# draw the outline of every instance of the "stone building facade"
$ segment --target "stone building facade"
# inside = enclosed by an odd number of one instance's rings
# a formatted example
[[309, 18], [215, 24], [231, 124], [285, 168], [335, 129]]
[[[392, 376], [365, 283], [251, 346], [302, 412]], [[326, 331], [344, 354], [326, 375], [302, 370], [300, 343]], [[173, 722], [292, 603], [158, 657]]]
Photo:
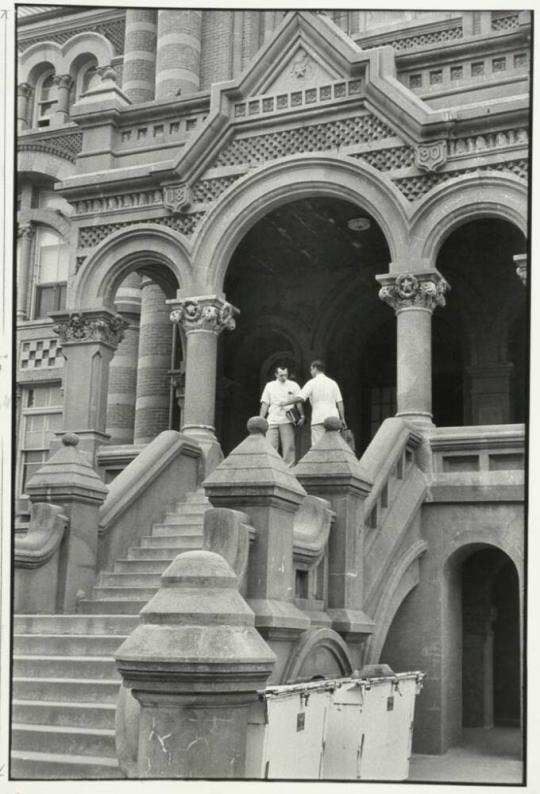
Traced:
[[[17, 111], [17, 536], [27, 532], [32, 498], [45, 494], [28, 486], [70, 433], [112, 495], [120, 492], [143, 453], [159, 473], [150, 449], [163, 431], [176, 430], [202, 456], [193, 491], [244, 438], [247, 418], [257, 413], [261, 388], [281, 362], [303, 382], [312, 358], [324, 358], [341, 387], [366, 484], [363, 606], [351, 601], [362, 616], [315, 618], [332, 607], [305, 565], [296, 568], [296, 603], [311, 613], [311, 629], [333, 631], [332, 662], [322, 673], [343, 673], [343, 642], [357, 663], [387, 661], [397, 668], [429, 670], [414, 741], [421, 751], [439, 753], [457, 742], [463, 725], [520, 724], [520, 622], [522, 613], [524, 424], [528, 408], [528, 211], [530, 14], [517, 11], [283, 11], [57, 7], [19, 8]], [[314, 656], [293, 663], [277, 635], [262, 632], [280, 659], [273, 676], [318, 672]], [[391, 490], [405, 477], [409, 486], [388, 560], [382, 528], [390, 523]], [[161, 484], [144, 519], [154, 525], [164, 507], [191, 488], [172, 493]], [[115, 563], [113, 542], [93, 563], [98, 574]], [[297, 441], [299, 459], [309, 451], [308, 429]], [[408, 429], [406, 439], [388, 419], [395, 417]], [[22, 704], [19, 723], [36, 724]], [[84, 615], [86, 590], [75, 608]]]

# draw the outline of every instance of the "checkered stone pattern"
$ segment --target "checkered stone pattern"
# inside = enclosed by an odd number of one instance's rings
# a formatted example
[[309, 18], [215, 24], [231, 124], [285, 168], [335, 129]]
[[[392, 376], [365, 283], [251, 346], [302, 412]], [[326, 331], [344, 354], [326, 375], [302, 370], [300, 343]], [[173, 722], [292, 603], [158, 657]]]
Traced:
[[55, 339], [44, 339], [42, 340], [36, 340], [24, 341], [21, 345], [20, 368], [29, 370], [32, 369], [46, 369], [64, 367], [64, 359], [59, 342]]
[[[126, 227], [136, 225], [146, 221], [140, 220], [109, 224], [105, 224], [97, 226], [83, 227], [79, 230], [78, 246], [81, 248], [92, 248], [107, 237], [113, 232]], [[196, 212], [183, 215], [161, 218], [154, 218], [148, 219], [152, 224], [165, 225], [187, 236], [193, 234], [205, 215], [205, 212]]]
[[402, 179], [397, 179], [393, 180], [399, 189], [409, 201], [414, 201], [428, 193], [432, 188], [450, 179], [467, 174], [477, 173], [481, 171], [493, 170], [510, 172], [525, 180], [528, 178], [528, 161], [524, 159], [512, 161], [488, 164], [481, 166], [449, 172], [427, 174], [422, 176], [407, 177]]
[[385, 124], [369, 112], [355, 117], [264, 134], [243, 138], [236, 138], [219, 154], [213, 166], [239, 165], [244, 163], [257, 164], [298, 153], [335, 150], [341, 146], [367, 142], [392, 137], [395, 133]]
[[492, 24], [492, 30], [495, 31], [511, 30], [519, 27], [519, 18], [518, 14], [513, 14], [511, 15], [503, 16], [493, 19]]
[[101, 34], [110, 41], [113, 45], [117, 55], [123, 54], [124, 50], [125, 26], [125, 19], [117, 19], [95, 25], [89, 27], [88, 25], [55, 32], [49, 31], [48, 33], [21, 41], [18, 41], [18, 47], [19, 51], [24, 51], [34, 44], [43, 41], [53, 41], [59, 44], [64, 44], [77, 34], [86, 32], [91, 30]]
[[380, 171], [387, 171], [396, 170], [414, 165], [414, 152], [412, 147], [393, 147], [376, 151], [352, 154], [355, 159], [359, 159], [367, 163]]
[[196, 184], [193, 190], [193, 200], [197, 203], [209, 203], [215, 200], [232, 184], [242, 175], [238, 174], [233, 176], [223, 177], [214, 179], [202, 180]]

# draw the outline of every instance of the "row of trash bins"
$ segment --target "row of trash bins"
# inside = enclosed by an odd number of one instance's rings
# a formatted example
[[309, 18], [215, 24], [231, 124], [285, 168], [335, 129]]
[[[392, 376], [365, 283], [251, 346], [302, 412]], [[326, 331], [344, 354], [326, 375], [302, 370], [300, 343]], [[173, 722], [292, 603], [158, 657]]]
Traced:
[[247, 777], [273, 779], [402, 781], [408, 778], [416, 696], [421, 689], [425, 673], [418, 671], [394, 674], [387, 665], [375, 666], [375, 671], [365, 668], [355, 677], [310, 682], [270, 687], [259, 693], [259, 700], [250, 711], [247, 750]]

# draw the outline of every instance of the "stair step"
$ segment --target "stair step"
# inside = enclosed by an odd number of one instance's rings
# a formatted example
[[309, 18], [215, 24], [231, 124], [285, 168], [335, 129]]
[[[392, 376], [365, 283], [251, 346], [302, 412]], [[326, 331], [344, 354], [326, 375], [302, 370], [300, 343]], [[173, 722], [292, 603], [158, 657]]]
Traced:
[[33, 700], [40, 699], [48, 701], [103, 703], [116, 703], [120, 686], [119, 681], [112, 680], [54, 678], [13, 677], [12, 695], [14, 699], [23, 700]]
[[19, 634], [52, 635], [64, 634], [69, 635], [111, 635], [116, 634], [128, 636], [138, 624], [137, 620], [123, 613], [107, 613], [101, 616], [91, 613], [86, 613], [81, 609], [79, 614], [59, 615], [16, 615], [14, 621], [14, 633]]
[[94, 587], [93, 593], [96, 599], [116, 600], [131, 599], [138, 601], [146, 602], [154, 595], [159, 586], [151, 587], [130, 587], [129, 586], [98, 586]]
[[[136, 616], [147, 602], [149, 598], [140, 601], [128, 598], [104, 599], [96, 599], [81, 601], [81, 606], [87, 614], [88, 613], [103, 616], [108, 614], [115, 615]], [[138, 618], [135, 625], [138, 625]]]
[[141, 547], [133, 547], [128, 550], [128, 560], [161, 560], [165, 558], [168, 559], [168, 564], [174, 560], [182, 550], [177, 547], [164, 547], [158, 546], [157, 548]]
[[164, 521], [164, 522], [154, 524], [152, 528], [152, 537], [164, 535], [179, 536], [197, 536], [202, 539], [204, 536], [202, 522], [200, 525], [192, 522], [182, 524]]
[[75, 635], [71, 636], [63, 634], [53, 635], [25, 634], [19, 634], [13, 636], [13, 652], [17, 654], [30, 655], [83, 655], [87, 657], [98, 656], [112, 656], [128, 635]]
[[204, 522], [204, 515], [207, 509], [196, 512], [188, 512], [184, 509], [180, 512], [169, 511], [165, 513], [162, 523], [177, 526], [194, 526], [202, 529]]
[[136, 572], [145, 573], [154, 573], [161, 575], [172, 560], [168, 558], [164, 559], [163, 558], [146, 560], [126, 559], [117, 560], [114, 565], [113, 573], [128, 573], [132, 574]]
[[159, 588], [161, 581], [161, 573], [131, 572], [103, 572], [100, 576], [98, 587], [123, 586], [133, 586], [150, 587]]
[[106, 757], [78, 756], [43, 752], [13, 751], [11, 757], [11, 778], [25, 780], [34, 779], [65, 779], [69, 780], [86, 779], [117, 779], [125, 777], [118, 764], [117, 759]]
[[17, 655], [13, 656], [13, 675], [21, 677], [47, 677], [52, 678], [64, 676], [70, 678], [113, 679], [119, 677], [113, 657], [99, 657], [73, 656], [65, 654], [61, 656]]
[[113, 730], [115, 726], [116, 704], [112, 703], [92, 703], [45, 701], [41, 700], [13, 700], [12, 705], [12, 722], [19, 723], [50, 725], [59, 725], [86, 728], [105, 728]]
[[190, 492], [186, 495], [185, 501], [177, 503], [180, 505], [204, 504], [210, 507], [212, 506], [208, 498], [205, 493], [204, 489], [198, 489], [198, 490]]
[[169, 534], [161, 536], [144, 536], [140, 538], [140, 548], [173, 548], [178, 550], [177, 554], [182, 550], [189, 550], [202, 548], [203, 538], [201, 534], [191, 533], [189, 535]]
[[14, 749], [25, 751], [41, 751], [45, 749], [53, 753], [66, 752], [81, 755], [101, 756], [115, 758], [116, 754], [114, 729], [68, 727], [70, 726], [12, 724], [12, 745]]

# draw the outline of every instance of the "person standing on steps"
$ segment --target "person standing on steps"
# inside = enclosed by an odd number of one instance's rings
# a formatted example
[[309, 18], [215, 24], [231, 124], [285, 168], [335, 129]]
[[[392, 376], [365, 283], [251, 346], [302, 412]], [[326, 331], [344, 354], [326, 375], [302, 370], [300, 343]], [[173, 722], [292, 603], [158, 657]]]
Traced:
[[[288, 368], [278, 366], [275, 371], [275, 380], [267, 383], [263, 391], [261, 398], [260, 416], [267, 419], [269, 425], [266, 437], [278, 452], [281, 446], [281, 454], [286, 464], [290, 466], [294, 466], [296, 457], [295, 434], [295, 426], [285, 408], [280, 405], [300, 393], [300, 386], [294, 381], [288, 379]], [[296, 426], [302, 426], [305, 420], [303, 408], [300, 404], [299, 416]]]
[[325, 363], [320, 360], [316, 360], [311, 363], [310, 368], [311, 379], [306, 383], [296, 396], [280, 404], [285, 411], [288, 406], [296, 404], [302, 404], [309, 399], [312, 407], [311, 434], [311, 445], [315, 445], [324, 435], [324, 420], [329, 417], [338, 417], [342, 423], [342, 429], [346, 429], [343, 400], [338, 383], [325, 375]]

